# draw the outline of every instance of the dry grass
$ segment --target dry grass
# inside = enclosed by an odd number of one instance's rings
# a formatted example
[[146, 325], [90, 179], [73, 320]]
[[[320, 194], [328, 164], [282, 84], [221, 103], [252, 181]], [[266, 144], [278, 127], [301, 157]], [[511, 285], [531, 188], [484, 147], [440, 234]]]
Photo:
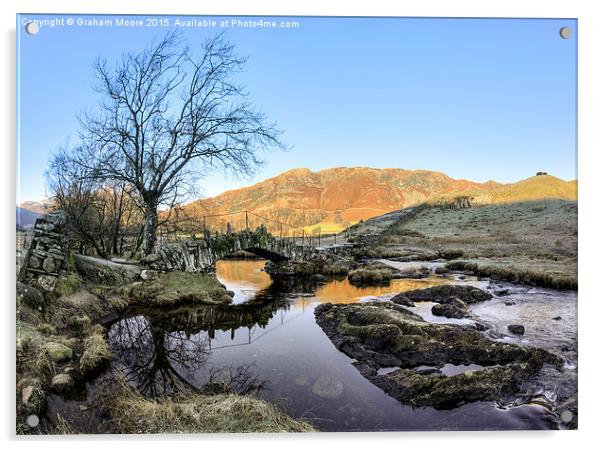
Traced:
[[[470, 265], [470, 269], [486, 276], [493, 275], [505, 279], [559, 288], [577, 288], [577, 202], [564, 200], [542, 200], [517, 203], [490, 204], [461, 209], [451, 209], [436, 207], [423, 207], [416, 213], [389, 226], [382, 231], [380, 238], [381, 245], [386, 247], [389, 253], [418, 254], [424, 259], [434, 258], [461, 259]], [[377, 245], [364, 249], [369, 254], [373, 253]], [[459, 268], [458, 264], [450, 266]]]
[[238, 433], [259, 432], [303, 432], [316, 431], [313, 427], [304, 421], [296, 420], [281, 412], [276, 406], [257, 398], [232, 394], [206, 395], [191, 394], [174, 398], [152, 399], [145, 399], [129, 387], [124, 387], [123, 391], [115, 398], [110, 408], [111, 414], [120, 432], [137, 434], [158, 433], [211, 433], [234, 432]]
[[100, 366], [111, 358], [111, 353], [108, 342], [105, 337], [103, 327], [99, 325], [95, 325], [90, 329], [90, 334], [83, 342], [83, 352], [80, 361], [80, 369], [82, 373], [86, 374], [97, 370]]
[[[515, 260], [486, 260], [453, 261], [446, 264], [446, 267], [452, 270], [465, 270], [474, 272], [476, 275], [481, 276], [518, 283], [530, 284], [544, 287], [560, 289], [577, 289], [578, 285], [576, 273], [567, 275], [569, 268], [563, 270], [559, 273], [556, 265], [549, 270], [546, 270], [545, 261], [525, 261], [521, 263]], [[576, 260], [574, 264], [576, 268]]]
[[113, 308], [111, 304], [103, 298], [81, 288], [77, 291], [68, 295], [59, 297], [54, 300], [50, 308], [49, 313], [50, 322], [58, 328], [65, 328], [71, 326], [77, 328], [81, 328], [85, 326], [85, 322], [91, 320], [96, 320], [112, 312]]
[[367, 267], [363, 267], [350, 271], [348, 276], [349, 282], [353, 285], [371, 285], [388, 284], [392, 277], [391, 270], [378, 268]]

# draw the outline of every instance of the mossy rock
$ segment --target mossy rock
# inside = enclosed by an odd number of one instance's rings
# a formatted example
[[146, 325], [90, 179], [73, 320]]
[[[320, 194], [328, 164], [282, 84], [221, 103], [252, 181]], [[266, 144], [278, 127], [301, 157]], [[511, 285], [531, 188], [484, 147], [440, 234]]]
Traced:
[[44, 345], [44, 349], [49, 357], [53, 362], [58, 363], [69, 360], [73, 357], [73, 352], [71, 348], [61, 343], [55, 342], [48, 342]]
[[169, 306], [179, 304], [191, 303], [213, 305], [231, 303], [232, 299], [223, 285], [213, 276], [187, 272], [176, 271], [162, 274], [156, 279], [149, 281], [135, 283], [122, 290], [122, 297], [132, 305], [159, 306]]
[[[475, 329], [456, 325], [430, 323], [403, 307], [385, 302], [352, 304], [322, 304], [315, 308], [316, 320], [337, 348], [356, 360], [361, 373], [392, 396], [405, 403], [415, 406], [431, 405], [440, 408], [450, 408], [462, 402], [484, 400], [498, 400], [519, 390], [523, 381], [539, 371], [546, 363], [560, 370], [563, 365], [562, 359], [541, 349], [493, 341], [486, 338]], [[439, 374], [417, 372], [413, 369], [423, 366], [442, 367], [448, 363], [466, 365], [474, 364], [486, 367], [481, 371], [449, 377]], [[397, 371], [388, 374], [378, 375], [378, 368], [399, 367]]]

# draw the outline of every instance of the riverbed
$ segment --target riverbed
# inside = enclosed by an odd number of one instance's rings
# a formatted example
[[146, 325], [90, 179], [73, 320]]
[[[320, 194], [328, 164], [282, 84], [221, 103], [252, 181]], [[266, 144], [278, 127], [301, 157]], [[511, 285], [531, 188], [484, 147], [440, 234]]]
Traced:
[[[170, 312], [132, 311], [110, 327], [109, 338], [115, 358], [111, 365], [147, 395], [156, 395], [186, 389], [204, 389], [207, 385], [226, 384], [234, 391], [251, 392], [277, 404], [292, 417], [306, 419], [321, 431], [453, 430], [550, 429], [562, 427], [555, 401], [559, 388], [565, 395], [576, 389], [577, 355], [576, 340], [577, 292], [563, 292], [504, 284], [459, 275], [435, 276], [415, 280], [395, 279], [388, 286], [360, 288], [352, 286], [346, 278], [317, 285], [309, 283], [274, 283], [263, 270], [264, 260], [224, 260], [217, 263], [217, 276], [226, 287], [234, 292], [233, 305], [185, 307]], [[492, 291], [495, 299], [470, 307], [475, 319], [456, 320], [432, 316], [429, 303], [419, 303], [413, 310], [427, 320], [467, 325], [480, 321], [488, 323], [490, 338], [543, 347], [566, 358], [567, 369], [561, 374], [549, 374], [533, 381], [528, 399], [511, 404], [480, 402], [463, 405], [452, 410], [436, 410], [430, 407], [414, 408], [402, 405], [371, 383], [352, 365], [354, 361], [337, 350], [315, 321], [313, 310], [320, 302], [345, 303], [387, 299], [399, 292], [441, 284], [446, 282], [465, 283]], [[526, 324], [525, 336], [514, 336], [507, 331], [507, 325], [518, 321]], [[479, 367], [445, 366], [445, 375], [453, 375]], [[541, 396], [544, 400], [529, 400]]]

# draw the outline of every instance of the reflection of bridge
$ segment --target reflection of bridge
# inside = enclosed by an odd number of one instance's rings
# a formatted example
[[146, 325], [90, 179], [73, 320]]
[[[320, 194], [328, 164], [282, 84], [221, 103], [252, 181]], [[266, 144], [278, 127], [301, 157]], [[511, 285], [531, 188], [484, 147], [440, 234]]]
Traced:
[[[306, 234], [304, 230], [276, 220], [269, 219], [248, 211], [203, 217], [201, 221], [181, 220], [176, 228], [160, 229], [158, 252], [143, 261], [152, 268], [163, 270], [181, 269], [188, 271], [211, 271], [218, 259], [243, 251], [249, 252], [265, 259], [277, 262], [293, 259], [302, 260], [315, 253], [317, 249], [322, 249], [327, 245], [337, 244], [337, 235]], [[218, 227], [207, 225], [207, 217], [231, 217], [244, 214], [244, 228], [236, 232], [229, 221], [225, 221], [225, 233]], [[260, 224], [253, 230], [252, 225]]]

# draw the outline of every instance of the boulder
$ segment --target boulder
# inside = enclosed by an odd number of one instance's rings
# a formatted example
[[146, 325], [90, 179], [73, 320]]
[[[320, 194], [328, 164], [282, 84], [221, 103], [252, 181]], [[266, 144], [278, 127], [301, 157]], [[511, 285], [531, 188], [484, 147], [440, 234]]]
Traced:
[[28, 413], [39, 413], [43, 409], [45, 400], [45, 393], [42, 388], [42, 384], [40, 380], [34, 377], [28, 384], [27, 386], [22, 389], [21, 394], [21, 403], [24, 410]]
[[62, 373], [56, 375], [52, 378], [50, 387], [55, 390], [59, 392], [65, 392], [70, 390], [74, 385], [74, 381], [70, 374]]
[[504, 289], [500, 289], [494, 290], [494, 294], [497, 296], [506, 296], [510, 294], [510, 293], [509, 289], [505, 288]]
[[146, 269], [142, 270], [140, 274], [140, 278], [144, 280], [153, 280], [157, 278], [158, 276], [158, 272], [154, 270]]
[[459, 319], [468, 316], [468, 309], [466, 305], [463, 301], [454, 298], [448, 303], [436, 304], [430, 309], [433, 315]]
[[474, 303], [491, 299], [493, 296], [488, 292], [472, 286], [450, 285], [441, 285], [424, 289], [414, 290], [406, 293], [406, 296], [415, 301], [418, 300], [423, 300], [443, 303], [448, 302], [453, 298], [459, 299], [468, 304]]
[[79, 254], [75, 256], [76, 268], [80, 275], [85, 279], [94, 283], [101, 283], [105, 285], [121, 285], [130, 283], [139, 278], [142, 271], [138, 265], [117, 263], [107, 260]]
[[49, 275], [41, 275], [37, 277], [37, 285], [39, 285], [43, 290], [47, 292], [51, 292], [54, 288], [56, 284], [57, 279], [55, 276]]
[[404, 293], [399, 293], [389, 300], [397, 304], [408, 307], [415, 307], [415, 303], [405, 296]]
[[18, 282], [16, 284], [16, 289], [17, 297], [24, 303], [29, 306], [33, 308], [43, 307], [45, 303], [44, 298], [41, 292], [37, 289], [24, 283]]
[[518, 335], [523, 335], [525, 332], [525, 328], [523, 325], [515, 324], [511, 324], [507, 326], [508, 330], [513, 334]]
[[62, 343], [54, 342], [47, 342], [44, 347], [46, 352], [52, 361], [58, 363], [71, 359], [73, 355], [72, 349]]
[[434, 309], [443, 316], [447, 316], [447, 314], [458, 315], [462, 309], [466, 309], [463, 317], [467, 312], [466, 305], [491, 299], [493, 297], [490, 293], [472, 286], [448, 285], [442, 285], [428, 288], [413, 290], [401, 293], [391, 299], [392, 302], [402, 305], [414, 304], [414, 302], [427, 301], [442, 304], [452, 304], [452, 307], [439, 307]]

